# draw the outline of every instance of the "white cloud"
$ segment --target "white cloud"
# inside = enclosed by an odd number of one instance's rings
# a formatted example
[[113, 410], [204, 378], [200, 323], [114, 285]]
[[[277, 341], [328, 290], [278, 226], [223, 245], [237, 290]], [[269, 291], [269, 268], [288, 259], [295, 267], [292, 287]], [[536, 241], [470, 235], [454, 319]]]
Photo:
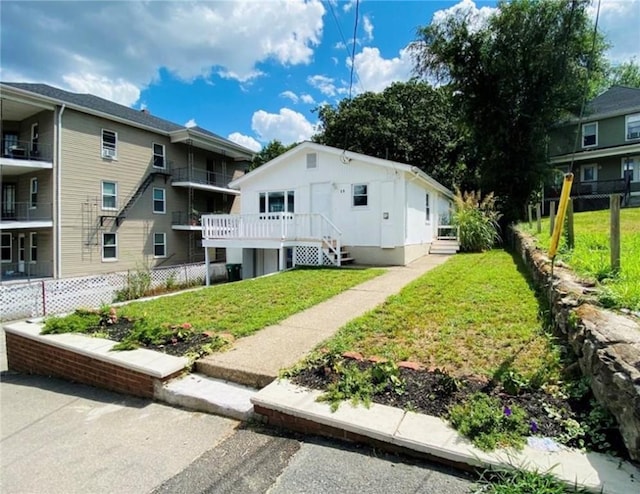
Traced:
[[280, 94], [281, 97], [287, 98], [291, 100], [294, 104], [298, 102], [300, 98], [293, 92], [288, 90], [281, 93]]
[[[601, 0], [601, 5], [599, 23], [599, 29], [606, 37], [611, 46], [606, 55], [615, 63], [626, 61], [634, 56], [640, 59], [640, 35], [638, 29], [640, 25], [640, 0]], [[589, 12], [595, 20], [597, 3], [593, 3], [589, 8]]]
[[344, 12], [348, 12], [352, 10], [352, 8], [356, 5], [356, 1], [358, 0], [348, 0], [343, 6], [343, 10]]
[[363, 29], [365, 32], [367, 40], [369, 41], [373, 40], [373, 33], [374, 27], [371, 21], [367, 15], [363, 15]]
[[263, 110], [259, 110], [254, 113], [252, 119], [252, 128], [257, 134], [262, 142], [266, 142], [276, 139], [286, 145], [292, 143], [310, 139], [315, 132], [314, 125], [309, 122], [305, 116], [288, 108], [281, 108], [278, 114], [270, 113]]
[[467, 24], [471, 33], [482, 27], [490, 16], [496, 11], [496, 8], [486, 7], [477, 8], [475, 2], [472, 0], [463, 0], [449, 8], [437, 11], [433, 15], [432, 22], [437, 23], [442, 23], [449, 17], [462, 15], [467, 16]]
[[[377, 92], [381, 91], [395, 81], [405, 81], [410, 78], [413, 68], [413, 62], [408, 49], [401, 49], [398, 56], [390, 59], [386, 59], [382, 57], [378, 48], [372, 47], [366, 47], [360, 53], [355, 54], [355, 67], [359, 76], [361, 86], [367, 91]], [[351, 62], [347, 59], [347, 66]]]
[[133, 84], [120, 78], [114, 80], [107, 77], [84, 73], [72, 73], [62, 76], [63, 81], [70, 90], [81, 93], [89, 93], [127, 106], [131, 106], [139, 100], [141, 90]]
[[269, 60], [285, 66], [311, 63], [315, 47], [321, 43], [325, 8], [320, 0], [303, 0], [256, 2], [234, 0], [221, 2], [20, 2], [3, 2], [0, 42], [3, 73], [23, 74], [25, 80], [45, 81], [73, 89], [83, 87], [101, 90], [101, 96], [117, 98], [121, 102], [135, 101], [135, 89], [141, 90], [158, 79], [160, 69], [164, 69], [181, 80], [188, 81], [201, 77], [207, 79], [217, 75], [243, 82], [262, 75], [257, 64]]
[[311, 95], [307, 94], [302, 94], [300, 97], [301, 101], [306, 104], [315, 104], [315, 100], [314, 99]]
[[228, 139], [235, 143], [245, 147], [255, 152], [262, 150], [262, 145], [258, 141], [252, 137], [237, 132], [229, 134]]
[[195, 127], [197, 126], [196, 120], [193, 118], [191, 118], [183, 125], [188, 128]]
[[341, 84], [341, 86], [337, 86], [334, 79], [330, 77], [322, 75], [314, 75], [307, 78], [307, 82], [313, 87], [318, 90], [323, 94], [327, 96], [335, 96], [338, 94], [346, 94], [348, 91], [348, 89], [344, 87], [344, 83]]

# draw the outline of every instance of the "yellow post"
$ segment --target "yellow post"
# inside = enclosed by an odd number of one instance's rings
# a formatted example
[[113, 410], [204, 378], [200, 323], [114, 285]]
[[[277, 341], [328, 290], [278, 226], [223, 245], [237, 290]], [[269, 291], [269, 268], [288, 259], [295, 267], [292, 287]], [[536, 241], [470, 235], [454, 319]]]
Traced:
[[559, 241], [561, 235], [568, 202], [570, 197], [570, 193], [573, 180], [573, 174], [570, 173], [565, 174], [561, 195], [559, 200], [558, 211], [550, 244], [549, 255], [553, 260], [557, 252]]

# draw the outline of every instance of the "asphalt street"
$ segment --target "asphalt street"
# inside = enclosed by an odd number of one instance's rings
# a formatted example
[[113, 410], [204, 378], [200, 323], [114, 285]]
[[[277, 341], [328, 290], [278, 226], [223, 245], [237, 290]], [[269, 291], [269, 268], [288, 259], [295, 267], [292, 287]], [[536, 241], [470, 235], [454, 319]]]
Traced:
[[410, 493], [457, 494], [473, 492], [473, 483], [461, 474], [433, 465], [383, 453], [367, 447], [274, 430], [257, 424], [245, 425], [231, 419], [176, 408], [57, 379], [6, 372], [3, 332], [0, 336], [0, 465], [0, 490], [3, 494], [172, 493], [271, 493], [275, 494], [304, 493]]

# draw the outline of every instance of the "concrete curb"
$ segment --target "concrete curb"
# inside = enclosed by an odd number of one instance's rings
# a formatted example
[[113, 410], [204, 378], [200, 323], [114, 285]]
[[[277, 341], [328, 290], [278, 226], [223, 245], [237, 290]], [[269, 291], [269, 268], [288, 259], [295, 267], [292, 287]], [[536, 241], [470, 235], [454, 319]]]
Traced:
[[343, 403], [336, 412], [331, 412], [328, 404], [315, 401], [322, 392], [297, 386], [285, 379], [272, 383], [251, 398], [257, 412], [265, 410], [277, 413], [281, 425], [286, 425], [288, 419], [309, 421], [319, 425], [318, 432], [322, 434], [322, 425], [328, 429], [341, 430], [356, 436], [362, 436], [399, 448], [424, 454], [447, 463], [462, 464], [473, 467], [507, 469], [517, 468], [552, 474], [571, 487], [583, 487], [593, 492], [613, 494], [626, 494], [640, 490], [640, 469], [631, 464], [600, 453], [587, 453], [562, 447], [558, 452], [543, 451], [527, 446], [521, 451], [503, 450], [487, 453], [476, 448], [441, 419], [373, 403], [370, 408], [354, 407], [348, 403]]

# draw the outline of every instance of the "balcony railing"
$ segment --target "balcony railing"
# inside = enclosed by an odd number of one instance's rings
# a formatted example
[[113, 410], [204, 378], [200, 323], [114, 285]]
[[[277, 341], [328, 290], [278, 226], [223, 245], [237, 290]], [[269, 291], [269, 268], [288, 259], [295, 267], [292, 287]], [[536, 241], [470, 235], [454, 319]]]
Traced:
[[19, 141], [12, 141], [2, 142], [2, 150], [1, 148], [2, 157], [13, 159], [37, 161], [52, 161], [53, 155], [52, 144], [28, 141]]
[[52, 220], [52, 203], [36, 203], [34, 208], [30, 202], [19, 202], [17, 203], [13, 203], [3, 204], [0, 215], [1, 221], [45, 221]]
[[[621, 179], [595, 181], [589, 182], [573, 182], [570, 195], [575, 198], [582, 197], [608, 196], [612, 194], [627, 194], [629, 191], [629, 180]], [[559, 199], [562, 187], [562, 185], [556, 186], [547, 186], [544, 191], [545, 199], [550, 200]]]
[[313, 213], [260, 213], [256, 214], [246, 214], [202, 215], [202, 231], [203, 239], [263, 239], [296, 240], [324, 240], [337, 239], [341, 237], [341, 231], [329, 220], [323, 214]]
[[0, 281], [5, 282], [15, 280], [21, 280], [35, 278], [44, 278], [53, 276], [52, 262], [42, 262], [21, 261], [17, 262], [4, 262], [0, 264]]
[[228, 184], [233, 180], [232, 176], [210, 171], [203, 169], [178, 168], [172, 170], [172, 183], [179, 182], [189, 182], [216, 186], [224, 188], [228, 188]]

